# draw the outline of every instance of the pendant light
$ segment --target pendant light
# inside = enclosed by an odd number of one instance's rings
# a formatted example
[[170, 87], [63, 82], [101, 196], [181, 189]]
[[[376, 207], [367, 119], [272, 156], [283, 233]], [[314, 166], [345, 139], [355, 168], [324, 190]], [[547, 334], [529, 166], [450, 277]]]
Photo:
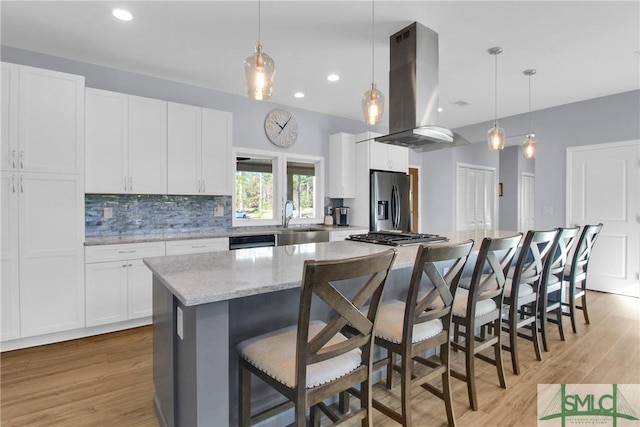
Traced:
[[536, 69], [530, 69], [523, 71], [524, 75], [528, 76], [529, 80], [529, 107], [528, 118], [529, 120], [528, 133], [525, 140], [522, 145], [523, 154], [525, 158], [530, 159], [535, 158], [536, 152], [536, 141], [535, 134], [531, 132], [531, 76], [536, 73]]
[[488, 53], [495, 56], [495, 118], [493, 127], [488, 131], [487, 137], [488, 145], [491, 150], [498, 151], [502, 150], [504, 148], [505, 138], [505, 134], [503, 129], [498, 126], [497, 117], [497, 97], [498, 89], [497, 56], [504, 50], [500, 47], [494, 47], [490, 49], [489, 48]]
[[382, 121], [384, 106], [384, 95], [378, 90], [377, 90], [374, 78], [375, 51], [374, 46], [374, 1], [372, 0], [372, 31], [371, 29], [372, 37], [372, 79], [371, 88], [363, 93], [361, 104], [365, 123], [371, 125], [380, 124]]
[[260, 40], [261, 20], [260, 11], [260, 1], [258, 1], [258, 41], [254, 53], [246, 58], [244, 62], [245, 75], [248, 89], [248, 96], [257, 100], [265, 100], [271, 97], [273, 90], [273, 85], [275, 73], [275, 64], [272, 58], [264, 52]]

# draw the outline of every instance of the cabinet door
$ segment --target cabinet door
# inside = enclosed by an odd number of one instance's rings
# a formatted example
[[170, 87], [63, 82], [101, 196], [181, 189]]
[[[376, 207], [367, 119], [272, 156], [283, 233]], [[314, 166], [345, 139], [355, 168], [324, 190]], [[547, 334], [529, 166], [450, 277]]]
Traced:
[[23, 173], [20, 177], [19, 187], [20, 281], [20, 307], [21, 335], [24, 337], [84, 327], [84, 259], [83, 252], [84, 230], [84, 203], [83, 180], [81, 176], [75, 175]]
[[389, 164], [388, 151], [387, 145], [378, 142], [370, 141], [369, 143], [370, 165], [370, 169], [381, 170], [390, 170]]
[[201, 170], [202, 108], [182, 104], [168, 103], [168, 194], [199, 194], [203, 190], [200, 176]]
[[19, 163], [22, 171], [37, 172], [71, 173], [80, 174], [84, 172], [84, 77], [30, 67], [21, 66], [19, 88], [20, 92], [19, 109]]
[[401, 146], [387, 145], [388, 160], [389, 170], [398, 172], [407, 173], [408, 171], [408, 153], [409, 149]]
[[0, 296], [1, 308], [1, 329], [0, 340], [4, 341], [18, 338], [20, 337], [19, 276], [18, 219], [18, 197], [17, 176], [16, 172], [3, 172], [1, 176], [1, 209], [0, 213], [1, 225], [1, 291]]
[[121, 321], [127, 320], [127, 275], [128, 261], [117, 261], [115, 262], [108, 262], [87, 264], [85, 269], [86, 285], [86, 326], [89, 327]]
[[16, 170], [18, 158], [18, 122], [19, 94], [18, 90], [19, 86], [19, 66], [14, 64], [5, 63], [1, 63], [1, 80], [2, 78], [1, 95], [1, 137], [0, 170]]
[[167, 189], [167, 102], [153, 99], [129, 96], [129, 191], [136, 194], [167, 194]]
[[355, 198], [355, 153], [356, 149], [355, 140], [355, 136], [351, 134], [339, 133], [330, 136], [330, 197], [337, 198]]
[[202, 169], [203, 193], [210, 195], [232, 195], [232, 179], [231, 174], [233, 162], [231, 156], [232, 113], [208, 109], [202, 109]]
[[144, 264], [142, 260], [130, 260], [128, 263], [128, 318], [133, 319], [152, 315], [152, 274], [148, 267]]
[[86, 88], [86, 120], [85, 124], [86, 146], [86, 169], [85, 180], [87, 193], [102, 193], [111, 194], [126, 193], [128, 189], [128, 167], [127, 163], [128, 129], [128, 95], [114, 92]]

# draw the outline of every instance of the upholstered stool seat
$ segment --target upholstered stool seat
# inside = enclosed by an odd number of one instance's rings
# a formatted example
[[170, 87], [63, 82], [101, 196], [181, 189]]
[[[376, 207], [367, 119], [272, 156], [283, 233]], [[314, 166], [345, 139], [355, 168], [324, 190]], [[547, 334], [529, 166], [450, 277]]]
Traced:
[[[297, 326], [293, 326], [275, 331], [249, 339], [240, 343], [237, 347], [241, 356], [252, 365], [279, 382], [291, 388], [296, 387], [295, 375], [297, 339]], [[312, 388], [327, 383], [343, 376], [353, 371], [362, 364], [360, 349], [356, 349], [336, 357], [330, 360], [308, 365], [307, 369], [306, 388]], [[314, 337], [327, 325], [322, 321], [314, 321], [309, 323], [309, 335], [310, 339]], [[342, 342], [348, 338], [338, 332], [323, 348]]]
[[[376, 328], [376, 336], [394, 343], [401, 343], [402, 341], [404, 314], [405, 315], [405, 302], [394, 300], [381, 305], [378, 315], [378, 322]], [[442, 321], [438, 318], [424, 323], [414, 325], [413, 330], [412, 343], [420, 342], [439, 334], [443, 329]]]

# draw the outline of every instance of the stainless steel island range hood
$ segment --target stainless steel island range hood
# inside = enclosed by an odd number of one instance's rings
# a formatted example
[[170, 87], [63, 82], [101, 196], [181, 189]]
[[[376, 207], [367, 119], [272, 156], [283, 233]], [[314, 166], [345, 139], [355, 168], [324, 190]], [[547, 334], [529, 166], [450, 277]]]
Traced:
[[390, 134], [374, 139], [378, 142], [408, 147], [419, 153], [443, 148], [469, 144], [467, 140], [448, 129], [438, 126], [439, 88], [439, 57], [438, 34], [420, 23], [414, 23], [390, 36], [389, 110], [389, 126]]

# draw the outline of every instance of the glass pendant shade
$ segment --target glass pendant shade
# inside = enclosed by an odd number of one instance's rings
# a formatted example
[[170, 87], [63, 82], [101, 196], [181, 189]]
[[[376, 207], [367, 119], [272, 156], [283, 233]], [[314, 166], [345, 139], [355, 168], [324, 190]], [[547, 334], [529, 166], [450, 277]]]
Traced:
[[362, 97], [362, 109], [365, 123], [371, 125], [380, 124], [382, 122], [384, 107], [384, 96], [376, 87], [375, 83], [372, 83], [371, 88], [364, 93]]
[[504, 149], [505, 139], [505, 134], [503, 129], [499, 127], [497, 122], [495, 122], [493, 127], [488, 131], [487, 138], [488, 145], [491, 150], [498, 151]]
[[257, 100], [265, 100], [270, 98], [272, 94], [275, 72], [275, 64], [272, 58], [263, 51], [262, 45], [258, 43], [253, 54], [246, 58], [244, 62], [245, 75], [248, 89], [248, 96]]
[[536, 154], [536, 139], [534, 134], [528, 134], [526, 138], [526, 139], [522, 145], [522, 149], [524, 157], [528, 159], [532, 159], [535, 158]]

